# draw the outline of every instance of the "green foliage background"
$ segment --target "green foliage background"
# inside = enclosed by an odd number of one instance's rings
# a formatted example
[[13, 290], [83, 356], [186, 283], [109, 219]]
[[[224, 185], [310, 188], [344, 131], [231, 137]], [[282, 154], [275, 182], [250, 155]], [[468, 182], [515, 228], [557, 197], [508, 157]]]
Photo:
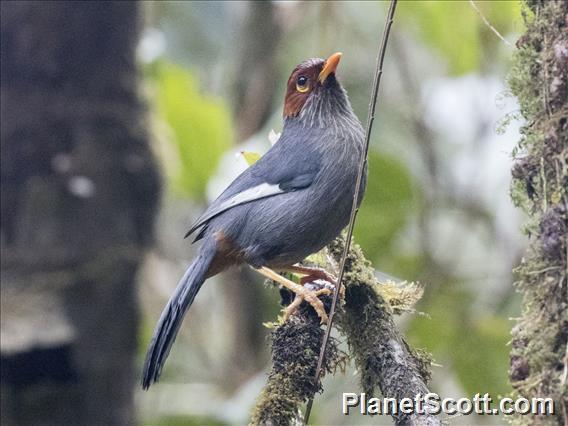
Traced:
[[[449, 75], [456, 76], [479, 70], [484, 71], [493, 64], [487, 62], [488, 57], [494, 59], [499, 46], [499, 40], [487, 27], [469, 1], [418, 1], [414, 2], [401, 2], [398, 10], [400, 23], [415, 33], [417, 39], [424, 43], [436, 53], [439, 59], [447, 64]], [[492, 26], [499, 29], [502, 34], [508, 34], [513, 31], [521, 31], [521, 3], [517, 1], [476, 1], [476, 5]]]
[[[355, 231], [356, 239], [377, 268], [407, 280], [421, 280], [426, 286], [426, 294], [418, 309], [429, 316], [413, 316], [408, 323], [406, 333], [411, 344], [432, 352], [437, 362], [442, 365], [436, 374], [451, 369], [468, 396], [488, 392], [494, 397], [508, 393], [510, 389], [507, 379], [510, 323], [515, 297], [511, 292], [509, 304], [487, 312], [473, 309], [478, 292], [485, 289], [463, 285], [464, 278], [455, 271], [448, 271], [433, 261], [433, 255], [418, 246], [409, 249], [401, 243], [401, 236], [420, 225], [419, 220], [427, 205], [424, 182], [403, 154], [397, 154], [398, 145], [406, 150], [418, 150], [404, 125], [410, 119], [403, 112], [415, 107], [397, 93], [389, 98], [390, 88], [384, 86], [369, 160], [369, 177], [367, 193], [359, 214]], [[218, 167], [221, 156], [242, 149], [235, 146], [229, 85], [213, 85], [208, 67], [215, 58], [228, 57], [230, 48], [215, 32], [220, 28], [208, 28], [202, 23], [199, 33], [183, 28], [183, 21], [176, 20], [181, 4], [160, 4], [156, 26], [164, 31], [173, 46], [185, 45], [184, 38], [193, 38], [195, 61], [189, 52], [175, 49], [147, 67], [147, 83], [152, 88], [155, 122], [159, 129], [168, 128], [167, 137], [160, 137], [160, 143], [167, 146], [162, 157], [172, 193], [177, 196], [203, 202], [209, 180], [221, 171]], [[409, 58], [408, 66], [421, 86], [423, 75], [431, 75], [434, 69], [437, 78], [450, 80], [469, 75], [492, 75], [504, 82], [512, 49], [501, 42], [485, 24], [469, 2], [429, 1], [399, 2], [394, 29], [400, 38], [420, 54]], [[358, 68], [346, 68], [342, 78], [358, 115], [363, 121], [374, 60], [374, 54], [386, 4], [366, 2], [309, 2], [299, 5], [294, 29], [286, 37], [277, 58], [280, 68], [278, 78], [282, 88], [297, 57], [308, 57], [327, 49], [330, 43], [352, 56]], [[505, 36], [522, 32], [521, 7], [518, 1], [479, 2], [475, 4], [491, 24]], [[265, 150], [269, 149], [268, 129], [281, 130], [281, 97], [277, 97], [273, 117], [267, 126], [259, 131], [259, 139], [265, 141]], [[185, 9], [206, 20], [212, 11], [203, 12], [204, 4], [186, 4]], [[396, 143], [386, 148], [378, 137], [378, 133], [396, 138]], [[224, 76], [232, 76], [233, 65], [227, 64]], [[387, 68], [386, 72], [395, 81], [396, 70]], [[203, 56], [209, 50], [216, 53]], [[212, 20], [221, 20], [221, 14]]]
[[171, 180], [173, 190], [179, 191], [181, 195], [203, 200], [207, 183], [216, 171], [219, 159], [232, 145], [232, 127], [230, 110], [225, 100], [200, 91], [198, 79], [188, 70], [164, 59], [152, 65], [152, 72], [148, 74], [155, 94], [156, 118], [169, 129], [167, 143], [171, 144], [178, 162], [176, 166], [165, 160], [164, 165], [168, 176]]

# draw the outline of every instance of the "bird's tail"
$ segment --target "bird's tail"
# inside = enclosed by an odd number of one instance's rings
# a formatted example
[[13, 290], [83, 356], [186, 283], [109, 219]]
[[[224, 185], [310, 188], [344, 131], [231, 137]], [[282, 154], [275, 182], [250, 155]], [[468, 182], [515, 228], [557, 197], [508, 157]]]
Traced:
[[205, 280], [207, 272], [216, 252], [214, 245], [205, 244], [201, 249], [199, 255], [188, 268], [163, 311], [155, 330], [147, 352], [143, 370], [142, 385], [143, 389], [148, 389], [150, 385], [158, 380], [162, 369], [179, 329], [185, 314], [191, 305]]

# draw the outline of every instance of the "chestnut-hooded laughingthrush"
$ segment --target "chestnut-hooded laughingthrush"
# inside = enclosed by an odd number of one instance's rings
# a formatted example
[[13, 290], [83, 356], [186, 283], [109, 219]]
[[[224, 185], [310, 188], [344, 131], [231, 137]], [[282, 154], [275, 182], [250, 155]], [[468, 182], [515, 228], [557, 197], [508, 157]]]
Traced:
[[[303, 284], [320, 278], [333, 282], [334, 278], [323, 270], [296, 265], [310, 254], [317, 252], [339, 234], [349, 221], [359, 164], [364, 146], [364, 131], [350, 104], [346, 93], [337, 79], [335, 73], [342, 54], [337, 52], [326, 59], [308, 59], [295, 68], [288, 80], [284, 108], [284, 125], [280, 138], [264, 156], [238, 176], [187, 232], [186, 236], [198, 231], [195, 241], [203, 240], [198, 254], [185, 273], [162, 313], [153, 335], [145, 360], [142, 385], [146, 389], [158, 379], [184, 316], [205, 280], [234, 265], [248, 264], [265, 276], [276, 281], [296, 294], [296, 301], [285, 312], [286, 318], [303, 299], [314, 308], [324, 323], [328, 318], [318, 295], [331, 292], [327, 289], [315, 291], [306, 289]], [[274, 272], [294, 272], [304, 275], [299, 285]], [[365, 186], [365, 174], [359, 200], [361, 200]]]

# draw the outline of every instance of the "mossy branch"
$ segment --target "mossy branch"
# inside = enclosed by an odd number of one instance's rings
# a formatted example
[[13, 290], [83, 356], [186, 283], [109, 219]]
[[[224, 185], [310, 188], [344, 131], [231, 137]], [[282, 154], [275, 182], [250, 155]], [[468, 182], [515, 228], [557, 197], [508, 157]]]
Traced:
[[[432, 361], [428, 355], [410, 349], [395, 324], [393, 318], [394, 311], [409, 310], [422, 294], [422, 288], [413, 284], [395, 286], [391, 283], [379, 283], [370, 264], [365, 258], [359, 246], [351, 243], [344, 276], [345, 299], [338, 312], [337, 328], [347, 339], [349, 354], [343, 354], [338, 348], [338, 342], [332, 338], [327, 350], [324, 364], [326, 372], [330, 372], [348, 356], [353, 360], [360, 375], [361, 389], [369, 395], [377, 395], [379, 391], [384, 397], [403, 398], [428, 393], [427, 383], [430, 377], [429, 367]], [[261, 394], [254, 410], [252, 424], [295, 424], [301, 422], [300, 408], [313, 392], [321, 390], [319, 383], [314, 390], [313, 379], [323, 332], [313, 310], [304, 303], [299, 312], [272, 332], [272, 367], [267, 384]], [[335, 271], [346, 241], [341, 237], [333, 241], [322, 256], [318, 256], [315, 265]], [[439, 425], [439, 419], [431, 414], [393, 416], [396, 424]], [[327, 297], [323, 300], [329, 304], [331, 298]]]
[[[315, 385], [312, 380], [315, 375], [318, 357], [324, 333], [320, 325], [320, 320], [313, 310], [304, 303], [297, 314], [290, 317], [290, 319], [273, 329], [270, 337], [272, 346], [272, 367], [268, 376], [268, 380], [259, 397], [252, 416], [251, 424], [258, 425], [280, 425], [301, 424], [303, 417], [299, 415], [301, 406], [315, 393], [321, 390], [321, 384]], [[330, 372], [344, 359], [338, 348], [338, 344], [335, 339], [331, 339], [326, 354], [325, 371]], [[325, 297], [328, 307], [331, 298]]]
[[[352, 244], [346, 264], [345, 284], [346, 288], [345, 303], [339, 315], [338, 326], [346, 338], [360, 376], [362, 390], [369, 396], [378, 394], [379, 389], [383, 396], [398, 399], [413, 398], [418, 394], [424, 395], [428, 393], [427, 383], [430, 378], [431, 357], [424, 352], [412, 351], [400, 333], [393, 319], [393, 309], [408, 309], [422, 294], [422, 288], [413, 285], [401, 286], [396, 293], [391, 286], [382, 286], [378, 281], [370, 264], [365, 258], [359, 245]], [[400, 414], [392, 416], [397, 424], [430, 425], [441, 425], [439, 418], [428, 414]], [[330, 245], [329, 250], [333, 258], [338, 259], [343, 251], [344, 240], [338, 238]]]

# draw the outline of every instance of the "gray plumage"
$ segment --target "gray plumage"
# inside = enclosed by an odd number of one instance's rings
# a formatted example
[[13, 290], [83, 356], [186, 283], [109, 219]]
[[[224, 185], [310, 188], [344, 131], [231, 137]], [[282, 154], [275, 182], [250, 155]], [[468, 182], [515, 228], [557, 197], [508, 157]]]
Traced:
[[[321, 86], [314, 88], [297, 116], [287, 117], [279, 140], [264, 156], [235, 179], [229, 187], [217, 198], [189, 231], [186, 236], [200, 229], [196, 240], [204, 239], [198, 256], [189, 268], [161, 316], [150, 345], [144, 366], [143, 385], [145, 389], [157, 380], [185, 313], [189, 308], [206, 277], [224, 268], [208, 269], [222, 257], [219, 235], [239, 250], [239, 261], [227, 260], [227, 265], [244, 262], [256, 267], [280, 267], [294, 264], [322, 248], [338, 235], [348, 223], [353, 199], [353, 193], [364, 143], [364, 130], [353, 112], [345, 92], [332, 73]], [[305, 61], [298, 68], [324, 64], [322, 59]], [[360, 194], [365, 192], [366, 170]]]

